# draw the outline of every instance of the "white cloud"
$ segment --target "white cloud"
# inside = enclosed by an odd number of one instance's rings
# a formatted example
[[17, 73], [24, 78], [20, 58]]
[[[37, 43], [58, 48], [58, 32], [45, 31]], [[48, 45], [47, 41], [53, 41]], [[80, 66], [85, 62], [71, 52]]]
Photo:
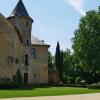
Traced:
[[79, 13], [83, 16], [85, 15], [85, 11], [83, 5], [85, 1], [86, 0], [65, 0], [65, 2], [71, 6]]

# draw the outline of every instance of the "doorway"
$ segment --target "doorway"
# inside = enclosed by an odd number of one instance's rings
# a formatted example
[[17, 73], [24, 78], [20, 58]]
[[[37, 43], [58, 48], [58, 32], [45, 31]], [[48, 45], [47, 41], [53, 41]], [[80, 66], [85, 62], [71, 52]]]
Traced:
[[28, 73], [24, 73], [24, 83], [27, 84], [28, 82]]

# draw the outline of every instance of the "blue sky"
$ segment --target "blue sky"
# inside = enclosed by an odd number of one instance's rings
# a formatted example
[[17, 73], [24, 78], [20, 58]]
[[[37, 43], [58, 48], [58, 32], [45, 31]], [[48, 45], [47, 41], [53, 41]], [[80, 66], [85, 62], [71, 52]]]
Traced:
[[[71, 41], [71, 40], [74, 35], [75, 34], [73, 34], [75, 30], [78, 26], [79, 21], [82, 16], [84, 16], [86, 11], [93, 9], [98, 9], [98, 6], [100, 6], [100, 0], [23, 0], [24, 3], [29, 14], [34, 21], [32, 29], [32, 35], [36, 36], [37, 37], [42, 40], [43, 40], [47, 43], [51, 45], [50, 50], [54, 55], [57, 41], [59, 41], [61, 46], [61, 49], [65, 50], [67, 48], [71, 49], [72, 42]], [[0, 3], [0, 14], [1, 12], [4, 16], [8, 17], [11, 13], [13, 9], [18, 1], [19, 0], [2, 0]]]

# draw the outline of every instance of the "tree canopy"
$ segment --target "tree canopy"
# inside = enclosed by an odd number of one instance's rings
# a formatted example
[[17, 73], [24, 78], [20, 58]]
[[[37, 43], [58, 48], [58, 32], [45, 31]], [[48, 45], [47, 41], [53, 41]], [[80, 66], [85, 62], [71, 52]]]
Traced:
[[85, 83], [87, 84], [96, 83], [100, 82], [100, 6], [98, 10], [93, 10], [86, 12], [86, 15], [80, 19], [79, 25], [77, 29], [75, 30], [73, 39], [72, 40], [73, 43], [72, 44], [73, 52], [70, 51], [70, 49], [66, 49], [66, 50], [62, 52], [61, 53], [60, 48], [59, 41], [57, 44], [55, 58], [55, 60], [51, 59], [51, 62], [55, 62], [50, 64], [48, 64], [52, 67], [56, 66], [56, 68], [59, 74], [59, 76], [60, 82], [63, 78], [63, 82], [67, 83], [68, 84], [81, 84]]
[[87, 72], [87, 71], [91, 73], [91, 76], [94, 76], [94, 73], [99, 73], [100, 71], [100, 8], [98, 11], [94, 10], [92, 10], [86, 13], [86, 16], [82, 17], [80, 21], [78, 29], [74, 32], [73, 44], [72, 46], [74, 51], [74, 54], [78, 60], [79, 65], [83, 68], [83, 70]]
[[81, 65], [87, 68], [88, 68], [92, 69], [90, 68], [96, 69], [100, 68], [100, 16], [99, 11], [92, 10], [92, 11], [87, 12], [86, 16], [81, 18], [80, 22], [79, 27], [75, 32], [74, 35], [75, 33], [75, 37], [73, 39], [73, 46], [74, 52], [77, 56], [79, 60]]

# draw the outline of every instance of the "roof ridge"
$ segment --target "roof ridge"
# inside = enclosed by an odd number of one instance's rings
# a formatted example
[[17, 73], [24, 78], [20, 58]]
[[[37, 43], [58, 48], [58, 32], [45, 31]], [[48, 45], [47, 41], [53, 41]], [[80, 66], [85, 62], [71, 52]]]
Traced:
[[31, 38], [31, 44], [36, 45], [45, 45], [50, 46], [48, 44], [36, 37], [32, 35]]

